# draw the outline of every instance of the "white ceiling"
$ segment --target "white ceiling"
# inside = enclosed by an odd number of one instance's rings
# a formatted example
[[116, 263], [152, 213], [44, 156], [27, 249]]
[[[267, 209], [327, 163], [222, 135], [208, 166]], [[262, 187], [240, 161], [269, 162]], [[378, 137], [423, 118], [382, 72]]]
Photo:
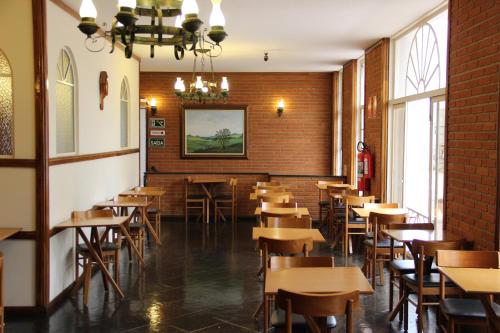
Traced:
[[[338, 70], [348, 60], [360, 57], [365, 49], [382, 37], [389, 37], [416, 20], [440, 4], [443, 0], [222, 0], [222, 9], [226, 18], [226, 31], [229, 35], [223, 43], [223, 54], [214, 61], [215, 71], [234, 72], [287, 72], [300, 71], [321, 72]], [[182, 61], [176, 61], [171, 47], [155, 48], [155, 58], [149, 58], [149, 46], [134, 46], [134, 52], [141, 57], [141, 71], [192, 71], [192, 54], [187, 55]], [[117, 9], [116, 0], [93, 0], [98, 10], [97, 23], [107, 22], [109, 26]], [[200, 8], [200, 17], [207, 25], [211, 9], [211, 0], [197, 0]], [[64, 0], [69, 5], [78, 12], [81, 0]], [[263, 62], [264, 51], [269, 51], [269, 62]]]

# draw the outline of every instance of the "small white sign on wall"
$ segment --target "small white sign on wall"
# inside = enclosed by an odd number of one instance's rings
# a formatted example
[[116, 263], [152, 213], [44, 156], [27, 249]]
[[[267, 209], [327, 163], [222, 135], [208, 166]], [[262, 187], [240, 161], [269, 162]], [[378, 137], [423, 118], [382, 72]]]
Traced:
[[150, 130], [150, 136], [165, 136], [165, 130]]

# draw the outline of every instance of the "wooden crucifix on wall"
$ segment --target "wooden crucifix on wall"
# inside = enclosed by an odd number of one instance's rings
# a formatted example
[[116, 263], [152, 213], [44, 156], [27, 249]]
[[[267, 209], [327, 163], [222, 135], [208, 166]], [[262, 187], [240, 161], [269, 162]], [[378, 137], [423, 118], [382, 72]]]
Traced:
[[100, 105], [100, 110], [104, 110], [104, 99], [108, 94], [108, 76], [106, 71], [102, 71], [100, 72], [99, 81], [99, 85]]

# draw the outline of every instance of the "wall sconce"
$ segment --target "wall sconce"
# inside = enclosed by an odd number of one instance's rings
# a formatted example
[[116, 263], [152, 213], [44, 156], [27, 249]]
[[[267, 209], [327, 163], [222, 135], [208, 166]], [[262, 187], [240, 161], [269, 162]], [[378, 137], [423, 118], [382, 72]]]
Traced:
[[154, 98], [152, 98], [149, 103], [149, 108], [151, 112], [152, 115], [156, 115], [157, 111], [157, 106], [156, 99]]
[[282, 99], [278, 102], [277, 109], [277, 113], [279, 117], [281, 117], [284, 111], [284, 107], [285, 107], [283, 99]]

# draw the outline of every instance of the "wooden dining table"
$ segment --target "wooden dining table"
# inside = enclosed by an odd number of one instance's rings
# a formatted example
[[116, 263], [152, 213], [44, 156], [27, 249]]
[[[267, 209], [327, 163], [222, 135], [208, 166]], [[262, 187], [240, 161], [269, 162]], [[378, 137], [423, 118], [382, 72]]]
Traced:
[[365, 219], [369, 218], [370, 213], [373, 212], [383, 214], [408, 214], [408, 210], [404, 208], [367, 208], [355, 207], [351, 209], [360, 217]]
[[[209, 223], [210, 217], [210, 204], [215, 205], [215, 187], [220, 184], [226, 184], [228, 183], [227, 179], [221, 178], [194, 178], [191, 182], [192, 184], [196, 184], [200, 186], [207, 198], [208, 202], [206, 209], [206, 223]], [[219, 210], [221, 218], [225, 219], [223, 213]]]
[[269, 271], [266, 273], [264, 293], [264, 332], [267, 332], [269, 327], [269, 298], [277, 293], [279, 288], [297, 292], [326, 293], [358, 291], [362, 294], [373, 294], [373, 289], [359, 267], [335, 267], [331, 268], [321, 267], [302, 267], [300, 268], [291, 268], [274, 271]]
[[282, 240], [291, 240], [296, 239], [311, 238], [315, 242], [325, 242], [326, 240], [318, 229], [289, 228], [274, 228], [258, 227], [254, 227], [252, 231], [252, 240], [257, 240], [261, 237]]
[[318, 189], [319, 190], [326, 190], [330, 188], [333, 189], [333, 188], [338, 189], [348, 189], [352, 188], [352, 185], [348, 184], [343, 184], [337, 183], [339, 184], [315, 184], [315, 185]]
[[141, 201], [133, 202], [124, 202], [113, 200], [108, 201], [104, 201], [96, 204], [94, 206], [95, 209], [102, 209], [109, 208], [113, 209], [118, 208], [133, 208], [134, 210], [138, 210], [141, 216], [141, 219], [146, 226], [153, 237], [157, 245], [161, 245], [161, 242], [155, 230], [151, 224], [147, 216], [147, 208], [152, 203], [148, 201], [146, 202]]
[[[55, 226], [56, 229], [66, 229], [75, 228], [78, 234], [82, 239], [86, 245], [90, 254], [103, 274], [105, 285], [107, 288], [106, 281], [110, 283], [119, 296], [123, 298], [124, 294], [121, 288], [113, 278], [103, 261], [103, 256], [101, 246], [101, 238], [97, 228], [104, 227], [107, 229], [119, 229], [122, 235], [126, 238], [134, 252], [138, 257], [141, 264], [143, 265], [144, 261], [139, 251], [132, 240], [125, 225], [129, 221], [129, 216], [121, 216], [119, 217], [104, 217], [84, 219], [69, 219]], [[87, 236], [83, 229], [84, 228], [91, 228], [90, 239]], [[77, 287], [79, 284], [77, 280]]]

